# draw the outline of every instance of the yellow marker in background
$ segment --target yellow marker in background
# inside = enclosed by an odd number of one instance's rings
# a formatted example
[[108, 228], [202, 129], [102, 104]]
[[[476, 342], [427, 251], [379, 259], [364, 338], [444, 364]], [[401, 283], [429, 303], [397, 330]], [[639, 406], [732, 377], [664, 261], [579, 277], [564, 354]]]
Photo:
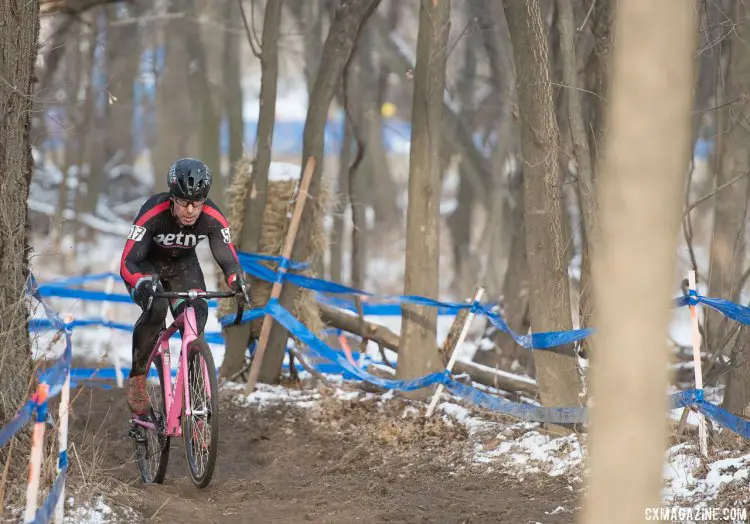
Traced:
[[387, 117], [391, 117], [395, 115], [396, 113], [396, 107], [393, 103], [389, 102], [384, 102], [381, 108], [381, 112], [382, 116]]

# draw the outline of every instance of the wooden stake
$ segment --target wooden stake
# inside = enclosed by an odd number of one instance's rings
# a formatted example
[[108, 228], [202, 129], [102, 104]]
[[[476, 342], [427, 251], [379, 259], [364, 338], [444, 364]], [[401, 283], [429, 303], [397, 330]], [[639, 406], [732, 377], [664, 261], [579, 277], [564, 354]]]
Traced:
[[[465, 339], [474, 316], [474, 312], [469, 310], [469, 314], [465, 318], [461, 331], [451, 354], [450, 359], [445, 370], [452, 371], [454, 365], [457, 357], [458, 349]], [[426, 413], [426, 418], [431, 416], [444, 389], [444, 384], [439, 384]], [[485, 291], [483, 287], [478, 287], [475, 292], [472, 299], [472, 304], [480, 301]]]
[[[689, 305], [691, 319], [693, 354], [694, 360], [695, 390], [703, 390], [702, 365], [700, 350], [701, 344], [700, 337], [699, 324], [696, 305]], [[706, 422], [703, 414], [698, 412], [699, 422], [699, 442], [701, 455], [707, 458], [707, 439]], [[691, 291], [696, 291], [696, 276], [695, 271], [689, 271], [689, 287]]]
[[[315, 168], [316, 162], [315, 157], [309, 157], [302, 176], [289, 229], [285, 241], [282, 252], [282, 257], [289, 259], [291, 256], [305, 204], [309, 195], [308, 191]], [[249, 394], [253, 392], [256, 383], [263, 357], [265, 352], [273, 321], [273, 317], [265, 315], [249, 374], [245, 393]], [[283, 282], [275, 282], [272, 287], [269, 301], [280, 296], [282, 290]], [[278, 267], [279, 273], [285, 273], [286, 269]]]

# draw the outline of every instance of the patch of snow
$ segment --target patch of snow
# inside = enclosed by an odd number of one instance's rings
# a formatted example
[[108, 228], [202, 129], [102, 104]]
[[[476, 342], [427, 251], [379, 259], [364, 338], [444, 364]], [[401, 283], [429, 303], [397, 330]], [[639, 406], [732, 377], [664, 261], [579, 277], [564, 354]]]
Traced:
[[447, 402], [443, 402], [438, 406], [440, 410], [448, 415], [442, 418], [450, 423], [449, 415], [468, 428], [470, 436], [474, 434], [478, 431], [492, 426], [494, 423], [484, 420], [480, 418], [471, 416], [468, 409], [459, 405]]
[[310, 408], [321, 398], [319, 393], [311, 391], [307, 391], [287, 388], [280, 385], [270, 385], [262, 383], [257, 383], [257, 390], [250, 394], [236, 397], [235, 400], [238, 404], [246, 406], [255, 406], [263, 408], [285, 404], [303, 408]]
[[664, 500], [670, 502], [681, 499], [691, 499], [696, 501], [698, 505], [703, 504], [715, 498], [723, 485], [741, 481], [746, 485], [750, 475], [750, 453], [743, 456], [720, 459], [708, 464], [709, 469], [705, 477], [695, 476], [702, 466], [702, 462], [696, 451], [695, 446], [683, 443], [672, 447], [667, 452], [667, 459], [663, 472], [665, 484], [662, 494]]
[[65, 515], [63, 521], [66, 524], [105, 524], [117, 522], [115, 514], [111, 507], [104, 502], [103, 498], [99, 497], [93, 505], [86, 504], [79, 506], [75, 506], [75, 500], [73, 496], [67, 499]]

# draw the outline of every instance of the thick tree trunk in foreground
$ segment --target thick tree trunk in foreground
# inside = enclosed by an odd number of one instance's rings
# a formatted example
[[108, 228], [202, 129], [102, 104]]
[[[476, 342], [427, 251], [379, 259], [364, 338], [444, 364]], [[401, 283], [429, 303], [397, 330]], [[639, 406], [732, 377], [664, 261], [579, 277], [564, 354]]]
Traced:
[[[535, 332], [572, 330], [567, 251], [569, 242], [566, 237], [561, 186], [563, 179], [558, 160], [559, 138], [550, 76], [549, 53], [545, 27], [542, 18], [538, 0], [509, 0], [504, 4], [514, 50], [521, 126], [521, 158], [524, 174], [524, 224], [526, 231], [526, 250], [529, 269], [531, 328]], [[581, 383], [574, 349], [571, 344], [548, 350], [534, 352], [535, 369], [543, 406], [579, 406]]]
[[[314, 199], [319, 192], [321, 180], [324, 148], [324, 131], [331, 102], [341, 79], [344, 67], [351, 53], [361, 27], [377, 7], [381, 0], [342, 0], [336, 10], [324, 46], [318, 74], [312, 91], [304, 130], [302, 163], [303, 169], [309, 157], [313, 157], [317, 160], [309, 191], [310, 198]], [[282, 326], [274, 322], [269, 338], [267, 349], [258, 377], [259, 381], [267, 383], [277, 383], [284, 356], [288, 333]], [[313, 206], [306, 206], [302, 215], [300, 227], [292, 254], [293, 259], [300, 260], [303, 253], [307, 252], [310, 234], [310, 225]], [[297, 287], [286, 283], [280, 297], [280, 304], [288, 310], [292, 308]]]
[[[450, 23], [450, 0], [421, 0], [420, 18], [414, 83], [406, 239], [404, 294], [438, 298], [439, 234], [440, 175], [442, 167], [441, 150], [441, 132], [448, 38]], [[436, 348], [437, 309], [430, 307], [404, 304], [403, 308], [400, 351], [396, 377], [403, 379], [416, 377], [442, 369], [442, 363]]]
[[27, 200], [33, 164], [29, 141], [30, 118], [32, 107], [32, 89], [39, 31], [39, 1], [29, 0], [13, 4], [6, 2], [0, 3], [0, 75], [3, 80], [0, 84], [0, 106], [2, 110], [2, 123], [0, 130], [0, 261], [0, 353], [0, 427], [4, 427], [26, 398], [32, 369], [27, 319], [28, 313], [24, 296], [25, 282], [29, 274], [28, 265]]
[[[260, 106], [258, 119], [256, 155], [247, 196], [248, 200], [243, 217], [243, 224], [238, 244], [239, 250], [247, 252], [256, 252], [260, 241], [263, 215], [267, 200], [268, 177], [272, 155], [272, 145], [275, 122], [278, 70], [278, 46], [279, 28], [283, 4], [283, 0], [270, 0], [266, 6], [262, 37]], [[221, 368], [221, 376], [230, 377], [240, 371], [245, 364], [245, 352], [248, 346], [251, 328], [250, 322], [235, 326], [230, 326], [224, 329], [227, 342], [226, 356]]]
[[[662, 472], [667, 435], [667, 353], [665, 341], [672, 312], [675, 258], [684, 180], [689, 162], [695, 28], [692, 3], [681, 0], [629, 0], [618, 3], [614, 64], [607, 141], [599, 192], [602, 215], [602, 237], [594, 261], [597, 360], [592, 370], [592, 394], [596, 401], [591, 418], [589, 498], [585, 500], [582, 523], [622, 523], [643, 522], [644, 509], [661, 505]], [[623, 314], [623, 297], [638, 297], [638, 304]]]

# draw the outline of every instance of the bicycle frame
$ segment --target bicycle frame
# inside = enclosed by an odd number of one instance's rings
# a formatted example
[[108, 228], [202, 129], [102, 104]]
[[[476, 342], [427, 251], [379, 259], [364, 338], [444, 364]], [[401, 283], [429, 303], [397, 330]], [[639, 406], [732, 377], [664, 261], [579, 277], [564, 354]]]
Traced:
[[[162, 393], [165, 401], [166, 420], [165, 437], [182, 437], [181, 416], [184, 406], [186, 418], [192, 415], [191, 408], [189, 387], [187, 387], [188, 371], [188, 351], [190, 344], [199, 337], [196, 331], [197, 323], [194, 307], [189, 299], [183, 311], [167, 328], [162, 330], [149, 356], [146, 369], [150, 370], [152, 363], [157, 356], [161, 356], [164, 385]], [[169, 348], [169, 341], [174, 333], [184, 326], [180, 352], [180, 360], [176, 380], [173, 387], [171, 375], [171, 358]], [[217, 292], [208, 293], [204, 292], [199, 293], [194, 290], [189, 292], [161, 292], [158, 297], [169, 298], [195, 298], [206, 297], [224, 298], [235, 296], [235, 293]], [[137, 417], [130, 417], [133, 423], [152, 431], [158, 431], [153, 423], [141, 420]], [[209, 380], [208, 369], [203, 361], [202, 369], [207, 385]], [[239, 306], [235, 323], [239, 323], [242, 315], [242, 306]], [[153, 275], [154, 283], [159, 276]], [[211, 394], [209, 388], [206, 393]]]
[[[166, 422], [165, 435], [171, 437], [182, 437], [181, 417], [184, 405], [186, 418], [191, 415], [190, 391], [187, 386], [188, 368], [188, 346], [199, 337], [195, 331], [196, 319], [193, 307], [188, 305], [169, 327], [162, 331], [149, 357], [147, 369], [150, 369], [152, 363], [156, 356], [161, 356], [162, 364], [162, 373], [165, 378], [163, 392], [167, 418]], [[171, 377], [171, 358], [169, 348], [169, 341], [173, 334], [178, 330], [186, 324], [180, 350], [180, 360], [176, 380], [173, 387]], [[158, 430], [153, 423], [133, 418], [134, 423], [153, 431]], [[208, 370], [203, 362], [203, 371], [208, 381]], [[206, 392], [210, 395], [210, 389]]]

